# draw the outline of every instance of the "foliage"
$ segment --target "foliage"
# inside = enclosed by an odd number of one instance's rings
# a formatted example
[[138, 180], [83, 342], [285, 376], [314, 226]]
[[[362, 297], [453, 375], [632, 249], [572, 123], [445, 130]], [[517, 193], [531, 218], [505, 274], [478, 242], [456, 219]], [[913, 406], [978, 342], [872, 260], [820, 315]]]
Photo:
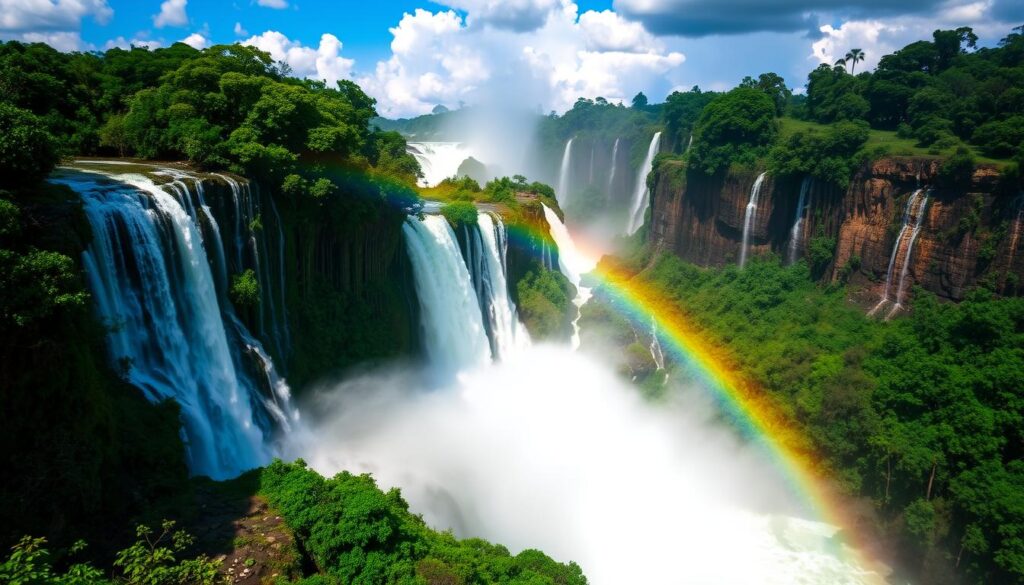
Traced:
[[464, 225], [475, 225], [477, 221], [477, 217], [478, 213], [475, 204], [468, 202], [456, 201], [444, 205], [439, 212], [444, 216], [453, 227]]
[[713, 92], [702, 92], [699, 87], [695, 86], [688, 92], [675, 91], [667, 97], [662, 111], [665, 127], [666, 137], [679, 153], [685, 150], [693, 133], [695, 126], [704, 108], [717, 94]]
[[844, 188], [848, 186], [851, 178], [860, 163], [859, 152], [869, 137], [869, 129], [867, 123], [862, 121], [852, 122], [844, 121], [829, 126], [825, 132], [810, 131], [794, 133], [771, 150], [768, 161], [768, 169], [775, 175], [811, 176]]
[[849, 491], [872, 498], [912, 566], [919, 566], [925, 557], [924, 582], [954, 569], [941, 559], [960, 556], [959, 571], [971, 582], [1015, 582], [1024, 579], [1024, 546], [1017, 536], [1024, 531], [1024, 462], [1019, 445], [1024, 444], [1024, 403], [1017, 392], [1024, 375], [1024, 298], [997, 298], [980, 289], [956, 306], [919, 293], [910, 316], [886, 323], [872, 320], [846, 302], [846, 291], [838, 287], [821, 288], [814, 284], [804, 263], [785, 268], [772, 261], [754, 261], [744, 268], [700, 269], [663, 254], [635, 278], [666, 293], [710, 341], [724, 349], [723, 358], [745, 378], [758, 383], [803, 428], [828, 466]]
[[22, 185], [31, 185], [46, 176], [57, 162], [57, 146], [55, 140], [43, 127], [42, 121], [30, 112], [0, 101], [0, 188], [10, 188]]
[[585, 584], [586, 580], [577, 564], [560, 565], [537, 550], [527, 550], [514, 556], [503, 547], [477, 539], [457, 540], [450, 534], [432, 531], [420, 517], [411, 513], [398, 490], [381, 491], [369, 475], [354, 475], [344, 471], [328, 479], [307, 468], [301, 459], [291, 464], [276, 461], [260, 472], [260, 492], [278, 509], [312, 563], [322, 573], [345, 583], [410, 583], [426, 581], [442, 583]]
[[714, 174], [723, 170], [732, 164], [743, 164], [752, 165], [758, 156], [763, 156], [775, 138], [778, 130], [775, 118], [775, 106], [771, 98], [761, 91], [751, 88], [737, 88], [725, 94], [715, 97], [704, 109], [697, 123], [694, 143], [690, 153], [690, 159], [694, 167], [702, 170], [707, 174]]
[[756, 80], [748, 76], [741, 81], [739, 87], [744, 87], [756, 89], [763, 92], [771, 98], [775, 106], [777, 116], [782, 116], [792, 95], [791, 90], [786, 86], [785, 81], [782, 77], [774, 73], [762, 73]]
[[[0, 564], [0, 581], [15, 585], [213, 585], [216, 579], [219, 563], [202, 556], [178, 561], [177, 556], [193, 544], [195, 540], [183, 530], [174, 530], [174, 522], [165, 520], [158, 535], [148, 526], [139, 525], [136, 531], [137, 541], [129, 547], [117, 553], [114, 563], [119, 573], [112, 579], [107, 579], [102, 571], [87, 563], [74, 564], [62, 572], [56, 569], [50, 553], [45, 547], [46, 538], [23, 537], [12, 549], [11, 555]], [[85, 543], [79, 540], [70, 549], [74, 555], [85, 549]]]
[[520, 318], [534, 340], [567, 338], [571, 330], [571, 320], [573, 316], [572, 303], [575, 293], [573, 285], [559, 272], [546, 270], [537, 263], [516, 283], [515, 298]]
[[239, 307], [249, 308], [258, 306], [260, 299], [259, 283], [256, 277], [255, 272], [251, 269], [247, 269], [243, 272], [232, 276], [230, 295], [233, 303]]

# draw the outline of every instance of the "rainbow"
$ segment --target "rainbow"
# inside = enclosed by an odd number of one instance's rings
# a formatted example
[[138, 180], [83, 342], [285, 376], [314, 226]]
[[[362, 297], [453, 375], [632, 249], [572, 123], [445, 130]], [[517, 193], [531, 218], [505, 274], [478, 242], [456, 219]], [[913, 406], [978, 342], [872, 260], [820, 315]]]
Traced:
[[[724, 350], [708, 342], [669, 296], [617, 264], [605, 259], [586, 278], [612, 308], [636, 326], [647, 328], [654, 323], [661, 348], [673, 362], [702, 383], [724, 416], [749, 443], [759, 446], [773, 460], [792, 490], [819, 520], [839, 528], [838, 535], [844, 557], [852, 565], [864, 569], [861, 578], [868, 582], [886, 583], [885, 577], [871, 569], [882, 569], [883, 565], [867, 553], [874, 547], [856, 528], [856, 519], [847, 512], [848, 504], [828, 480], [827, 470], [818, 462], [812, 443], [793, 419], [770, 395], [737, 374]], [[532, 243], [551, 240], [551, 236], [537, 226], [517, 225], [508, 226], [509, 238]]]

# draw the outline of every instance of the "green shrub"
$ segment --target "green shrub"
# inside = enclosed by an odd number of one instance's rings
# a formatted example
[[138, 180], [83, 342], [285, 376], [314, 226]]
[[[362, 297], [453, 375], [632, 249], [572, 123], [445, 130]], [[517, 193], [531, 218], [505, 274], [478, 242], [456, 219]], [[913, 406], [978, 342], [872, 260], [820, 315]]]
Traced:
[[767, 148], [774, 140], [778, 132], [773, 99], [763, 92], [752, 88], [738, 88], [714, 98], [704, 109], [696, 125], [694, 143], [689, 153], [691, 164], [710, 175], [721, 171], [733, 164], [753, 164], [758, 156], [763, 155]]
[[230, 294], [233, 303], [240, 308], [249, 308], [258, 306], [260, 302], [260, 294], [259, 283], [256, 277], [255, 272], [251, 269], [247, 269], [239, 274], [233, 275], [232, 280]]
[[477, 222], [478, 212], [475, 204], [470, 202], [458, 201], [454, 201], [443, 206], [440, 211], [441, 215], [454, 227], [465, 225], [475, 225]]
[[0, 187], [15, 188], [30, 186], [40, 181], [51, 171], [58, 161], [58, 148], [55, 139], [44, 128], [43, 122], [29, 111], [18, 108], [4, 102], [0, 102]]

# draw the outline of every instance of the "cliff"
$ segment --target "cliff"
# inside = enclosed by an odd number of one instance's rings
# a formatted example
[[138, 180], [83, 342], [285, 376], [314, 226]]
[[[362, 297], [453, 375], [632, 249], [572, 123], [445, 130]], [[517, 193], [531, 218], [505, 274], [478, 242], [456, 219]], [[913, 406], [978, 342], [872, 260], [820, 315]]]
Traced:
[[[774, 254], [788, 262], [790, 255], [808, 259], [813, 245], [815, 273], [827, 281], [850, 280], [858, 300], [868, 306], [882, 298], [891, 261], [895, 266], [893, 278], [899, 279], [907, 254], [904, 301], [915, 284], [946, 299], [961, 300], [971, 286], [985, 280], [1004, 293], [1015, 294], [1024, 271], [1020, 249], [1021, 199], [999, 188], [998, 171], [989, 165], [976, 167], [968, 185], [954, 186], [940, 178], [940, 160], [925, 158], [884, 158], [861, 167], [845, 190], [816, 180], [807, 185], [803, 224], [791, 240], [803, 179], [765, 177], [750, 231], [748, 256]], [[720, 176], [710, 177], [688, 170], [683, 162], [665, 160], [654, 172], [649, 242], [672, 251], [684, 259], [702, 266], [724, 266], [738, 261], [742, 245], [745, 212], [758, 171], [734, 169]], [[916, 239], [912, 238], [915, 212], [902, 236], [903, 217], [913, 194], [919, 187], [927, 198]], [[891, 287], [890, 300], [895, 300], [896, 290]], [[917, 212], [918, 199], [911, 210]]]

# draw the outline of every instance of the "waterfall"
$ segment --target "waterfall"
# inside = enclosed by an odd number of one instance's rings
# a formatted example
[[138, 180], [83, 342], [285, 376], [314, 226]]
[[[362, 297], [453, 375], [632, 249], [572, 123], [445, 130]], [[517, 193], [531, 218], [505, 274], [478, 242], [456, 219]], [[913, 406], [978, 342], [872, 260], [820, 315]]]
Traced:
[[805, 206], [805, 202], [809, 191], [813, 183], [813, 177], [807, 176], [802, 181], [793, 226], [791, 230], [788, 247], [788, 261], [790, 265], [796, 262], [797, 253], [799, 245], [804, 239], [804, 230], [805, 221], [804, 217], [809, 205]]
[[895, 305], [887, 318], [896, 312], [901, 306], [901, 298], [914, 242], [921, 228], [928, 199], [923, 189], [917, 189], [908, 199], [903, 213], [901, 229], [896, 238], [887, 269], [885, 285], [881, 299], [868, 314], [874, 316], [887, 302], [891, 302], [890, 295], [896, 262], [907, 232], [911, 234], [900, 275]]
[[661, 347], [657, 329], [657, 322], [652, 315], [651, 324], [651, 343], [649, 347], [652, 358], [656, 365], [658, 371], [663, 371], [665, 368], [665, 363], [664, 354]]
[[485, 300], [481, 300], [481, 305], [490, 324], [491, 345], [495, 358], [505, 358], [513, 352], [529, 344], [529, 335], [518, 319], [516, 308], [509, 295], [507, 280], [506, 254], [507, 250], [507, 237], [504, 225], [500, 218], [487, 213], [478, 213], [478, 230], [482, 240], [484, 251]]
[[687, 145], [684, 151], [684, 155], [692, 146], [692, 145], [694, 137], [692, 133], [691, 131], [691, 133], [688, 140]]
[[[546, 220], [549, 225], [549, 232], [558, 247], [559, 253], [558, 261], [560, 271], [576, 288], [577, 294], [573, 302], [579, 310], [592, 297], [591, 288], [582, 286], [582, 275], [592, 270], [596, 265], [596, 261], [585, 257], [579, 252], [566, 226], [550, 208], [542, 204]], [[573, 322], [573, 334], [571, 342], [574, 349], [579, 347], [580, 342], [578, 321], [580, 317], [579, 312]]]
[[471, 276], [463, 259], [453, 231], [444, 217], [426, 214], [422, 219], [408, 217], [403, 225], [404, 240], [412, 264], [414, 280], [421, 311], [421, 327], [425, 349], [431, 362], [446, 374], [454, 374], [462, 369], [489, 361], [492, 355], [482, 319], [480, 305], [474, 290]]
[[456, 176], [459, 168], [465, 160], [473, 155], [463, 142], [407, 142], [407, 149], [419, 162], [423, 175], [419, 182], [420, 186], [427, 187], [435, 186], [445, 179]]
[[567, 206], [569, 199], [570, 172], [572, 153], [572, 145], [574, 138], [570, 138], [566, 143], [563, 154], [559, 175], [558, 188], [556, 192], [556, 198], [559, 204], [563, 209]]
[[614, 179], [615, 177], [616, 165], [618, 157], [618, 151], [620, 139], [616, 138], [614, 142], [608, 179], [606, 190], [610, 196], [613, 186]]
[[290, 391], [259, 342], [240, 323], [226, 299], [226, 265], [221, 231], [205, 200], [202, 180], [178, 171], [163, 169], [152, 174], [173, 179], [160, 187], [147, 177], [137, 174], [102, 177], [92, 172], [66, 172], [52, 180], [78, 191], [95, 237], [82, 257], [97, 313], [108, 326], [108, 348], [114, 362], [126, 370], [127, 378], [153, 401], [173, 399], [180, 405], [188, 462], [193, 473], [223, 479], [266, 463], [274, 453], [275, 430], [288, 430], [290, 421], [299, 417], [290, 404]]
[[632, 235], [643, 225], [646, 212], [649, 202], [649, 189], [647, 185], [647, 178], [653, 167], [653, 160], [660, 146], [661, 131], [654, 133], [644, 161], [640, 168], [630, 210], [626, 235]]
[[767, 173], [763, 172], [756, 179], [752, 187], [749, 201], [746, 207], [742, 237], [741, 251], [739, 263], [740, 268], [744, 268], [747, 257], [751, 230], [755, 227], [756, 223], [757, 204], [763, 181]]
[[1024, 221], [1024, 194], [1020, 194], [1016, 200], [1017, 214], [1012, 225], [1009, 242], [1007, 269], [1008, 272], [1012, 271], [1020, 235], [1022, 221]]

